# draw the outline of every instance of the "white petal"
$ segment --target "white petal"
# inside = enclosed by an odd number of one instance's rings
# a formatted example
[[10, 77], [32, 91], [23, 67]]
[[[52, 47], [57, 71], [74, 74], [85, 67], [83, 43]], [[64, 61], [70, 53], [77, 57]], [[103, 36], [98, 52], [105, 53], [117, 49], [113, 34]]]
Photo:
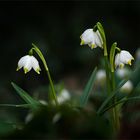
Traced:
[[95, 32], [95, 39], [96, 45], [102, 48], [103, 48], [103, 42], [100, 34], [98, 30]]
[[[27, 57], [24, 67], [25, 73], [30, 71], [32, 68], [32, 58], [31, 60], [32, 56], [28, 56], [30, 57]], [[27, 70], [27, 71], [26, 72], [26, 70]]]
[[85, 41], [84, 42], [84, 44], [88, 44], [92, 42], [94, 40], [95, 40], [94, 36], [93, 29], [89, 29], [85, 30], [83, 34], [81, 36], [81, 40]]
[[18, 69], [22, 68], [25, 64], [27, 59], [29, 58], [29, 55], [28, 55], [21, 57], [19, 61], [18, 62]]
[[92, 42], [88, 44], [91, 49], [96, 48], [98, 46], [95, 44], [95, 40], [92, 41]]
[[70, 99], [70, 92], [69, 94], [68, 90], [64, 89], [61, 91], [61, 97], [62, 97], [66, 100]]
[[64, 103], [66, 101], [70, 100], [71, 97], [69, 92], [67, 91], [69, 90], [63, 89], [59, 95], [58, 95], [57, 99], [59, 103], [60, 104]]
[[128, 51], [122, 50], [120, 54], [120, 61], [123, 63], [128, 64], [129, 61], [133, 60], [133, 57], [132, 56]]
[[37, 59], [33, 56], [31, 56], [31, 60], [33, 69], [34, 69], [38, 74], [40, 70], [41, 70]]
[[120, 64], [120, 53], [117, 53], [115, 57], [115, 67], [119, 66]]

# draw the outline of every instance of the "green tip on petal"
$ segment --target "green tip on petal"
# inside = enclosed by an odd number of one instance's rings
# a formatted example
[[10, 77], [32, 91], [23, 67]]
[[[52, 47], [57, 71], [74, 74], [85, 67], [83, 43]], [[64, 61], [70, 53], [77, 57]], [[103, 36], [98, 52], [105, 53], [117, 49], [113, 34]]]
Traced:
[[20, 70], [19, 69], [19, 67], [17, 67], [16, 71]]
[[81, 41], [80, 45], [84, 45], [84, 40], [81, 40]]
[[29, 71], [28, 70], [27, 68], [24, 68], [24, 72], [25, 74]]
[[35, 70], [37, 71], [36, 72], [39, 74], [40, 74], [41, 69], [39, 68]]
[[129, 60], [128, 63], [131, 67], [131, 60]]
[[119, 67], [122, 69], [124, 66], [124, 64], [120, 64]]
[[134, 57], [132, 57], [132, 60], [134, 60]]
[[92, 44], [91, 47], [92, 50], [95, 46], [95, 44]]

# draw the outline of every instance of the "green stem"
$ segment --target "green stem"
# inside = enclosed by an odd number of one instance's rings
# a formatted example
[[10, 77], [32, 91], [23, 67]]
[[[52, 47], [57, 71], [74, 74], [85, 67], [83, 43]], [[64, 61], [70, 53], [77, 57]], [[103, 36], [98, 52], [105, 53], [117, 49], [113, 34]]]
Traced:
[[48, 69], [47, 73], [49, 80], [52, 92], [54, 99], [55, 103], [56, 103], [57, 106], [58, 104], [58, 103], [55, 91], [54, 87], [51, 76], [49, 71]]
[[[106, 47], [104, 47], [104, 51], [105, 50], [104, 53], [105, 63], [106, 74], [107, 86], [107, 90], [108, 96], [111, 96], [111, 82], [113, 81], [110, 81], [110, 71], [108, 63], [107, 50], [108, 49], [105, 49]], [[110, 114], [110, 120], [113, 127], [114, 129], [114, 133], [115, 131], [115, 127], [116, 129], [115, 121], [116, 123], [115, 118], [116, 118], [115, 115], [116, 114], [114, 109], [113, 109], [109, 112]]]
[[[111, 57], [112, 56], [110, 59], [111, 60], [110, 63], [112, 67], [113, 65], [113, 68], [110, 67], [108, 63], [109, 62], [108, 59], [108, 55], [106, 41], [105, 33], [102, 25], [100, 22], [96, 22], [98, 23], [96, 24], [102, 38], [103, 42], [104, 55], [105, 63], [106, 75], [107, 87], [107, 91], [109, 96], [113, 96], [111, 95], [111, 91], [114, 91], [115, 87], [114, 72], [114, 62], [113, 60], [114, 60], [115, 48], [117, 44], [118, 43], [114, 43], [113, 46], [111, 55], [112, 53]], [[117, 127], [118, 127], [119, 121], [118, 122], [117, 112], [116, 108], [112, 108], [114, 109], [110, 112], [110, 118], [111, 116], [112, 123], [115, 129], [116, 126]], [[111, 58], [113, 57], [113, 59]], [[115, 100], [114, 101], [115, 103]]]
[[104, 50], [104, 56], [108, 56], [106, 43], [106, 40], [104, 40], [105, 44], [104, 42], [104, 48], [103, 46]]
[[[113, 106], [115, 107], [112, 109], [113, 114], [114, 126], [115, 130], [119, 130], [120, 128], [120, 124], [119, 115], [119, 111], [117, 106]], [[111, 76], [112, 80], [111, 79], [112, 83], [112, 91], [116, 90], [115, 89], [115, 81], [114, 72], [111, 72]], [[114, 95], [113, 104], [117, 103], [116, 102], [116, 98]]]
[[110, 94], [110, 79], [109, 76], [110, 78], [109, 74], [109, 70], [108, 61], [108, 57], [106, 56], [104, 56], [105, 64], [106, 76], [107, 88], [107, 92], [109, 96]]
[[58, 105], [57, 97], [55, 91], [53, 82], [48, 68], [47, 63], [42, 53], [36, 45], [32, 43], [33, 48], [30, 50], [34, 50], [38, 55], [42, 61], [44, 66], [47, 73], [50, 84], [53, 96], [53, 98], [55, 102], [56, 105]]

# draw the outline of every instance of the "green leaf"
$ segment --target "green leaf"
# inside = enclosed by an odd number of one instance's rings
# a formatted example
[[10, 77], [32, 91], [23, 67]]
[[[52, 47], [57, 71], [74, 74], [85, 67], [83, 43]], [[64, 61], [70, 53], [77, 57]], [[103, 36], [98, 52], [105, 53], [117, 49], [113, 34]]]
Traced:
[[133, 83], [134, 87], [135, 87], [139, 84], [140, 80], [139, 78], [140, 76], [140, 64], [138, 65], [137, 66], [132, 73], [130, 77], [130, 79]]
[[140, 96], [135, 96], [137, 97], [133, 97], [122, 99], [109, 106], [103, 110], [100, 114], [103, 114], [104, 113], [115, 106], [122, 103], [129, 101], [136, 100], [140, 100]]
[[24, 108], [28, 108], [32, 105], [30, 104], [22, 104], [18, 105], [12, 104], [0, 104], [0, 107], [11, 107]]
[[14, 88], [20, 96], [26, 103], [31, 105], [32, 108], [36, 108], [40, 103], [34, 99], [29, 95], [28, 94], [27, 92], [26, 92], [14, 83], [13, 82], [11, 83]]
[[119, 85], [111, 94], [111, 96], [110, 96], [104, 101], [100, 107], [97, 112], [97, 114], [100, 114], [105, 107], [112, 99], [118, 92], [123, 85], [128, 81], [128, 79], [126, 80], [122, 80]]
[[85, 106], [87, 102], [91, 91], [94, 84], [97, 70], [97, 68], [95, 68], [94, 71], [93, 71], [91, 76], [90, 77], [90, 78], [87, 83], [82, 95], [80, 99], [80, 107], [84, 107]]

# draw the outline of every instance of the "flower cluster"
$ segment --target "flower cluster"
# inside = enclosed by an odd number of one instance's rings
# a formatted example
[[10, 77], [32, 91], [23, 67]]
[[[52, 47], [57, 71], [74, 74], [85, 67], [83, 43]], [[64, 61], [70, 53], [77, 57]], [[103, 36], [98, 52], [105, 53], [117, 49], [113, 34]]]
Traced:
[[[88, 45], [91, 49], [96, 48], [98, 47], [103, 48], [103, 40], [100, 33], [98, 29], [95, 31], [92, 29], [89, 29], [85, 30], [81, 36], [80, 35], [81, 41], [80, 45]], [[115, 67], [118, 67], [123, 68], [125, 64], [127, 64], [131, 65], [131, 61], [135, 59], [134, 58], [128, 51], [124, 50], [120, 50], [120, 52], [116, 54], [115, 59]]]

